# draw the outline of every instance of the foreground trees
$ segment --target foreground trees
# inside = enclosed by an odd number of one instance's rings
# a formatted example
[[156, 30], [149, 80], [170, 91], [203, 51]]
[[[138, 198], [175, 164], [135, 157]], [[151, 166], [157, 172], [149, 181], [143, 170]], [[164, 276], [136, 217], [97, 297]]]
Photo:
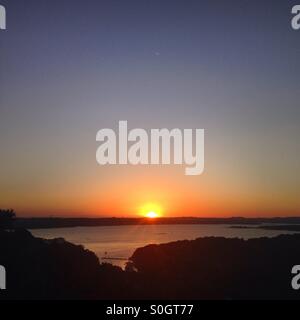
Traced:
[[5, 230], [13, 229], [14, 225], [14, 222], [16, 217], [16, 213], [12, 209], [6, 210], [0, 209], [0, 229]]

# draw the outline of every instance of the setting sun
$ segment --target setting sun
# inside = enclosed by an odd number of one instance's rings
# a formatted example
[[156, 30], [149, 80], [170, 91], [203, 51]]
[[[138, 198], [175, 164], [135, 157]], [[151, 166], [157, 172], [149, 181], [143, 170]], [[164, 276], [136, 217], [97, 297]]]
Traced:
[[157, 218], [158, 216], [158, 214], [156, 212], [152, 211], [151, 211], [147, 213], [146, 216], [148, 218]]
[[161, 217], [162, 215], [162, 210], [161, 206], [155, 203], [145, 203], [140, 209], [140, 214], [145, 217], [148, 218], [152, 218], [150, 219]]

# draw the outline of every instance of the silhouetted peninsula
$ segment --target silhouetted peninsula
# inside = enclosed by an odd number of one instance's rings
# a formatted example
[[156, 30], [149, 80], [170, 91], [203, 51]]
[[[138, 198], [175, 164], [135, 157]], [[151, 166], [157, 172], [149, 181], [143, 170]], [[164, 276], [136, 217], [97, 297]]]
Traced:
[[289, 231], [300, 232], [300, 224], [279, 225], [276, 224], [272, 225], [254, 226], [231, 226], [231, 228], [242, 229], [261, 229], [266, 230], [283, 231]]

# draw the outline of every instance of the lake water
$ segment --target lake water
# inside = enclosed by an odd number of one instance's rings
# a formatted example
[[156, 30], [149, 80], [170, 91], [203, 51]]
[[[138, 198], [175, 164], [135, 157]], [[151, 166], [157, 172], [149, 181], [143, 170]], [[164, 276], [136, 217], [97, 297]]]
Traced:
[[[228, 225], [135, 225], [131, 226], [111, 226], [66, 228], [31, 230], [32, 234], [37, 237], [49, 239], [57, 238], [61, 237], [75, 244], [80, 244], [92, 251], [100, 258], [101, 262], [108, 262], [119, 266], [124, 267], [126, 258], [127, 259], [132, 255], [136, 248], [142, 247], [151, 244], [165, 243], [180, 240], [191, 240], [201, 237], [214, 236], [231, 238], [235, 237], [247, 239], [261, 237], [265, 236], [272, 237], [282, 234], [292, 234], [295, 232], [283, 231], [276, 231], [256, 229], [240, 229], [232, 228]], [[125, 260], [103, 260], [102, 257], [111, 258], [122, 258]]]

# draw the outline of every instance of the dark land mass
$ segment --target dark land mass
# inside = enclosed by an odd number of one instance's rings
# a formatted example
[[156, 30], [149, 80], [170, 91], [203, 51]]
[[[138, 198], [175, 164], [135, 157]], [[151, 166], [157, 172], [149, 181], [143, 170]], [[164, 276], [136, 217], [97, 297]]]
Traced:
[[160, 225], [189, 224], [226, 224], [230, 225], [232, 224], [255, 225], [266, 223], [289, 224], [300, 224], [300, 217], [272, 218], [245, 218], [241, 217], [227, 218], [206, 218], [182, 217], [180, 218], [158, 218], [154, 219], [142, 218], [18, 218], [15, 222], [16, 227], [28, 229], [62, 228], [77, 227], [107, 226], [136, 225], [141, 225], [156, 224]]
[[69, 243], [62, 239], [46, 240], [33, 237], [28, 231], [22, 230], [14, 231], [0, 231], [0, 265], [4, 265], [7, 270], [7, 290], [0, 290], [0, 299], [105, 299], [195, 299], [300, 299], [300, 292], [292, 290], [291, 283], [292, 277], [291, 270], [293, 266], [300, 263], [300, 235], [284, 235], [273, 238], [264, 238], [247, 240], [219, 238], [201, 238], [191, 241], [179, 241], [167, 244], [151, 245], [137, 249], [133, 255], [125, 271], [117, 267], [107, 264], [101, 264], [95, 254], [80, 246]]
[[121, 269], [108, 264], [100, 264], [96, 255], [92, 252], [80, 246], [67, 242], [63, 239], [47, 240], [33, 237], [27, 230], [18, 230], [10, 232], [0, 230], [0, 265], [5, 266], [7, 275], [7, 290], [0, 290], [0, 299], [17, 300], [23, 299], [30, 300], [35, 299], [42, 300], [55, 299], [53, 300], [72, 299], [110, 299], [117, 297], [121, 299], [126, 297], [130, 298], [129, 283], [135, 283], [130, 274], [127, 274]]
[[299, 232], [300, 230], [300, 225], [277, 225], [273, 226], [261, 226], [259, 227], [260, 229], [269, 230], [287, 231], [294, 231]]
[[261, 229], [265, 230], [284, 231], [291, 231], [300, 232], [300, 224], [293, 224], [289, 225], [273, 225], [255, 226], [231, 226], [231, 228], [242, 229]]

